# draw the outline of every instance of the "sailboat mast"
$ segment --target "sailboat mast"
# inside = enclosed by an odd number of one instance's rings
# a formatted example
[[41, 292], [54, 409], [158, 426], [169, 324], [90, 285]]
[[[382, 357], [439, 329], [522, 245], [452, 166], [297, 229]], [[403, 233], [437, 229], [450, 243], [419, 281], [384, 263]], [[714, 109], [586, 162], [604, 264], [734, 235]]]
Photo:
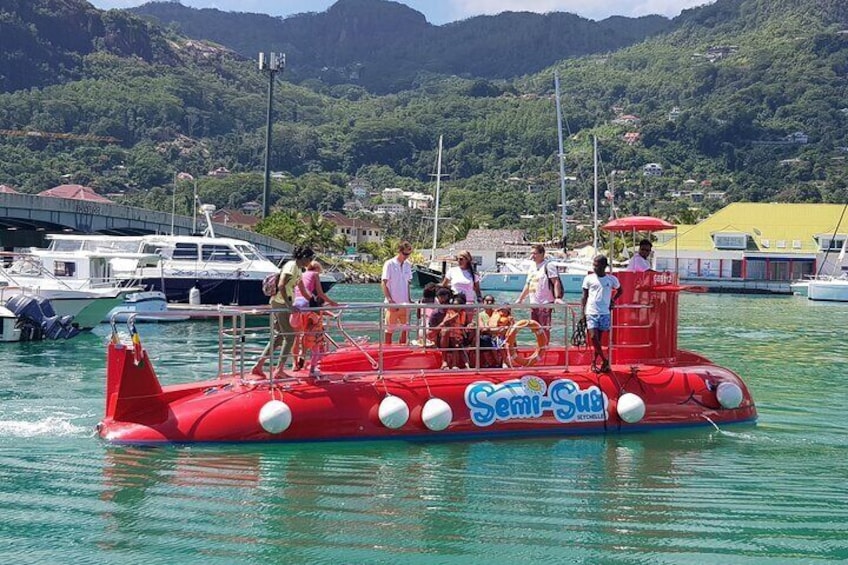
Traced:
[[593, 246], [596, 253], [598, 249], [598, 225], [599, 227], [598, 212], [599, 201], [598, 194], [598, 155], [597, 136], [593, 136], [593, 153], [594, 175], [594, 199], [593, 222]]
[[435, 259], [435, 252], [438, 242], [438, 226], [440, 202], [440, 190], [441, 168], [442, 158], [443, 136], [440, 135], [438, 145], [438, 147], [436, 181], [436, 188], [434, 214], [433, 240], [430, 257], [431, 262]]
[[558, 142], [558, 155], [560, 182], [562, 245], [563, 252], [567, 252], [567, 222], [566, 199], [566, 183], [564, 163], [563, 133], [562, 128], [562, 114], [560, 98], [560, 89], [558, 73], [555, 72], [555, 90]]

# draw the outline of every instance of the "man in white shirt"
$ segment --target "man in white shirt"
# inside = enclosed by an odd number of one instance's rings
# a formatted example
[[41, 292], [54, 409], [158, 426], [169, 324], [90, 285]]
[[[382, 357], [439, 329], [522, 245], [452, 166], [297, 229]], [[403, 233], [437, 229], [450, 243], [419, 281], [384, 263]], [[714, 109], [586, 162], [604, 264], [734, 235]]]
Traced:
[[[386, 304], [410, 304], [410, 283], [412, 279], [412, 272], [410, 264], [407, 260], [413, 251], [412, 245], [407, 241], [402, 241], [398, 247], [398, 254], [385, 262], [382, 269], [381, 284]], [[387, 344], [391, 344], [394, 326], [402, 326], [400, 335], [399, 343], [403, 344], [407, 342], [407, 329], [409, 318], [409, 309], [403, 308], [386, 308], [384, 341]]]
[[628, 263], [627, 271], [636, 272], [643, 272], [652, 270], [649, 258], [652, 248], [652, 243], [647, 239], [642, 239], [639, 244], [639, 248], [638, 253], [631, 258]]
[[609, 361], [604, 355], [602, 347], [602, 333], [611, 329], [611, 308], [621, 292], [619, 280], [615, 276], [605, 273], [609, 262], [604, 255], [597, 255], [593, 261], [593, 273], [586, 275], [582, 284], [583, 294], [582, 303], [586, 327], [592, 338], [594, 353], [592, 368], [594, 372], [606, 372], [611, 371]]
[[[521, 302], [528, 297], [531, 304], [543, 304], [560, 303], [563, 295], [563, 290], [556, 267], [545, 258], [545, 249], [543, 245], [538, 244], [532, 246], [531, 257], [535, 264], [528, 275], [524, 288], [517, 301]], [[552, 308], [531, 308], [531, 319], [537, 322], [542, 328], [546, 336], [550, 337], [550, 330], [552, 314]]]

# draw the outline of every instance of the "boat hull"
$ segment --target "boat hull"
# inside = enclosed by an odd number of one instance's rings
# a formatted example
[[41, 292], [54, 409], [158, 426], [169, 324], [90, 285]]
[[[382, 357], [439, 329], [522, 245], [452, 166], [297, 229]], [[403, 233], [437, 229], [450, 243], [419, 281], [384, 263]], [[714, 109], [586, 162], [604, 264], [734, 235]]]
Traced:
[[417, 265], [412, 266], [412, 285], [422, 288], [429, 283], [440, 284], [444, 277], [442, 273], [433, 269]]
[[505, 273], [487, 272], [482, 274], [480, 282], [480, 289], [483, 291], [521, 291], [526, 283], [527, 273]]
[[[262, 281], [255, 279], [221, 279], [167, 278], [163, 287], [161, 278], [152, 277], [142, 279], [142, 285], [153, 291], [164, 292], [168, 302], [188, 303], [191, 289], [196, 286], [200, 292], [201, 304], [252, 306], [268, 304], [268, 298], [262, 291]], [[325, 294], [335, 285], [337, 281], [321, 279], [321, 283]]]
[[812, 280], [808, 283], [807, 290], [807, 298], [816, 301], [825, 301], [848, 302], [848, 280], [842, 279], [833, 279], [829, 280]]
[[[396, 349], [384, 353], [384, 360], [410, 369], [379, 380], [376, 375], [353, 377], [334, 372], [318, 382], [299, 375], [274, 384], [264, 379], [250, 381], [232, 375], [206, 382], [139, 390], [135, 396], [123, 394], [126, 403], [119, 405], [114, 381], [109, 397], [113, 409], [98, 427], [99, 436], [110, 442], [128, 444], [202, 442], [291, 442], [395, 439], [402, 440], [461, 439], [492, 436], [505, 437], [615, 433], [756, 421], [757, 413], [747, 388], [738, 376], [695, 355], [681, 353], [681, 363], [670, 366], [646, 365], [615, 365], [610, 373], [599, 375], [583, 364], [569, 369], [546, 367], [453, 373], [424, 368], [435, 364], [434, 352]], [[131, 387], [148, 381], [149, 359], [134, 364], [131, 349], [119, 345], [110, 347], [109, 371], [124, 370]], [[290, 415], [290, 426], [274, 434], [263, 427], [261, 412], [272, 399], [283, 402]], [[355, 368], [364, 361], [359, 351], [341, 350], [326, 357], [321, 366]], [[737, 407], [724, 408], [716, 392], [722, 383], [729, 383], [740, 389], [743, 398]], [[644, 403], [644, 416], [636, 419], [621, 405], [632, 403], [635, 396]], [[390, 420], [398, 401], [407, 409], [408, 417]]]
[[[480, 282], [480, 288], [484, 291], [521, 291], [526, 283], [527, 275], [523, 273], [484, 273]], [[582, 284], [585, 274], [565, 273], [560, 273], [559, 277], [563, 288], [564, 292], [570, 294], [577, 294], [582, 293]]]

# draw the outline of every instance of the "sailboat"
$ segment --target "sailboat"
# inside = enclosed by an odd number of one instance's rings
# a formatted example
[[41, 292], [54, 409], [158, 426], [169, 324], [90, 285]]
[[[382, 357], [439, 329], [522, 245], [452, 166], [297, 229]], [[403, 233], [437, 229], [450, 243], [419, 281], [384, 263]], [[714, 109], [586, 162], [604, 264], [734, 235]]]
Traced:
[[[484, 291], [520, 291], [525, 285], [527, 274], [535, 263], [530, 259], [502, 258], [498, 260], [498, 271], [482, 273], [480, 287]], [[557, 268], [564, 293], [581, 293], [583, 279], [592, 269], [591, 257], [561, 260], [548, 259]], [[555, 72], [555, 94], [558, 140], [558, 151], [560, 186], [562, 239], [563, 251], [566, 251], [567, 218], [566, 201], [566, 180], [564, 161], [564, 150], [559, 78]], [[598, 179], [597, 138], [594, 142], [594, 179], [595, 195], [593, 231], [594, 237], [592, 249], [596, 250], [598, 245]]]
[[[586, 275], [593, 270], [592, 257], [583, 257], [554, 262], [559, 272], [559, 276], [564, 293], [581, 293], [583, 280]], [[559, 79], [558, 73], [555, 73], [555, 97], [557, 116], [560, 184], [561, 188], [561, 218], [563, 238], [563, 251], [566, 251], [567, 237], [566, 182], [564, 163], [564, 154], [562, 120]], [[598, 251], [598, 231], [599, 223], [597, 213], [598, 209], [598, 156], [597, 137], [593, 138], [593, 182], [594, 186], [593, 225], [593, 255]]]
[[[440, 202], [440, 180], [442, 175], [441, 170], [443, 142], [443, 136], [440, 135], [438, 145], [437, 164], [435, 178], [436, 176], [436, 189], [434, 207], [434, 217], [433, 240], [429, 259], [432, 264], [435, 260], [435, 253], [438, 242], [438, 226]], [[443, 272], [429, 266], [419, 265], [413, 265], [412, 270], [413, 284], [421, 288], [432, 282], [438, 284], [443, 280], [444, 276]]]
[[[808, 300], [821, 301], [848, 302], [848, 275], [843, 269], [843, 263], [846, 253], [846, 245], [848, 245], [848, 238], [843, 239], [841, 250], [830, 277], [818, 277], [808, 282], [807, 289], [807, 296]], [[842, 271], [837, 275], [837, 270]]]

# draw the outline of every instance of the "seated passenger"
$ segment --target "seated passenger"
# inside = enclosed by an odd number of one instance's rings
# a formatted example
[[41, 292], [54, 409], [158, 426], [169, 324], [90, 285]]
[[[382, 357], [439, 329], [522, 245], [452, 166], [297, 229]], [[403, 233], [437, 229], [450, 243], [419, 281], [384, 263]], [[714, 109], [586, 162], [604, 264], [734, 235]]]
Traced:
[[479, 334], [480, 361], [479, 366], [484, 368], [501, 367], [500, 355], [496, 349], [492, 330], [489, 325], [491, 317], [495, 314], [494, 306], [495, 298], [491, 295], [487, 295], [483, 297], [484, 309], [478, 313], [477, 320], [477, 330]]
[[[466, 349], [469, 343], [469, 331], [468, 326], [471, 318], [469, 310], [461, 308], [447, 310], [444, 318], [440, 324], [440, 331], [438, 345], [442, 350], [446, 366], [452, 368], [470, 368], [470, 364]], [[453, 297], [452, 303], [459, 305], [466, 305], [466, 298], [464, 294], [459, 294]]]
[[515, 324], [515, 320], [511, 313], [511, 309], [508, 305], [503, 305], [490, 317], [489, 324], [492, 331], [498, 362], [503, 366], [507, 366], [507, 359], [506, 350], [509, 345], [515, 345], [515, 336], [507, 336], [508, 330]]
[[[437, 308], [430, 308], [430, 313], [427, 319], [427, 329], [428, 327], [427, 337], [430, 342], [437, 344], [440, 332], [439, 327], [446, 315], [447, 311], [445, 308]], [[436, 293], [436, 305], [443, 305], [449, 304], [452, 297], [450, 289], [443, 287], [438, 287]]]

